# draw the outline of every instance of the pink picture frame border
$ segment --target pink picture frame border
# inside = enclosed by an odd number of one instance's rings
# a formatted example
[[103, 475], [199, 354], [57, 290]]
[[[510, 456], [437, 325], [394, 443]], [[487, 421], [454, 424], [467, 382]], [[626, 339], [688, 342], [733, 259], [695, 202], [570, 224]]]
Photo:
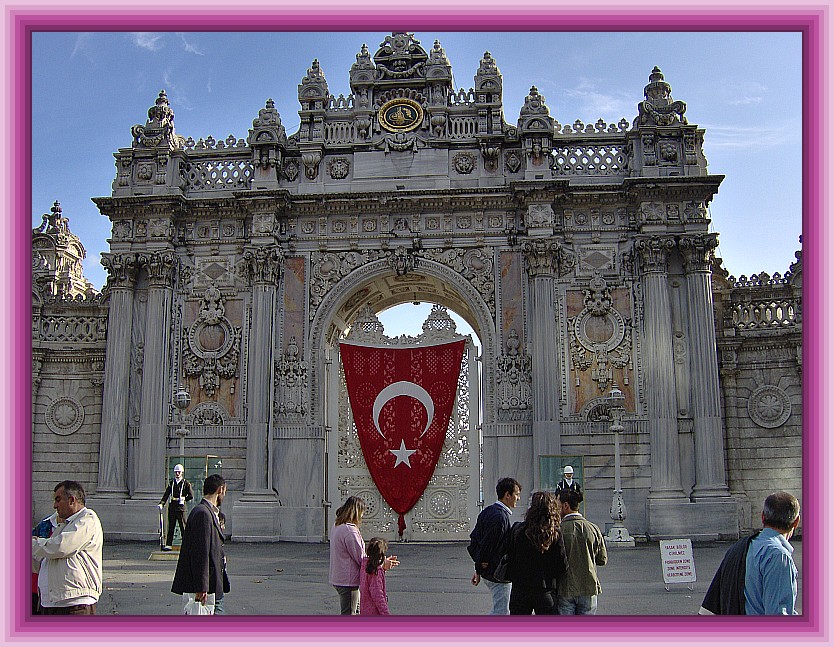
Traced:
[[[6, 7], [6, 133], [8, 141], [4, 225], [8, 230], [2, 241], [8, 288], [3, 295], [7, 316], [4, 322], [10, 344], [3, 397], [8, 428], [3, 437], [7, 466], [8, 521], [6, 536], [11, 582], [7, 583], [6, 641], [29, 641], [61, 635], [77, 640], [146, 644], [149, 639], [243, 641], [281, 640], [375, 642], [390, 634], [400, 643], [442, 638], [456, 642], [503, 642], [520, 632], [530, 641], [581, 640], [584, 647], [597, 641], [624, 643], [673, 640], [675, 645], [756, 641], [828, 641], [830, 547], [822, 544], [832, 517], [827, 508], [830, 480], [826, 465], [831, 447], [826, 431], [830, 346], [824, 326], [829, 309], [829, 264], [825, 253], [829, 239], [827, 175], [828, 168], [828, 7], [749, 6], [661, 8], [653, 6], [569, 8], [517, 7], [511, 10], [487, 6], [402, 11], [357, 9], [334, 6], [301, 9], [256, 7], [231, 11], [218, 8], [126, 8]], [[205, 619], [167, 616], [148, 617], [34, 618], [29, 617], [29, 540], [31, 484], [31, 261], [31, 34], [38, 31], [378, 31], [422, 31], [799, 31], [803, 40], [803, 443], [803, 615], [794, 617], [768, 618], [677, 616], [623, 616], [506, 618], [459, 616], [443, 617], [395, 616], [376, 623], [367, 618], [268, 616]]]

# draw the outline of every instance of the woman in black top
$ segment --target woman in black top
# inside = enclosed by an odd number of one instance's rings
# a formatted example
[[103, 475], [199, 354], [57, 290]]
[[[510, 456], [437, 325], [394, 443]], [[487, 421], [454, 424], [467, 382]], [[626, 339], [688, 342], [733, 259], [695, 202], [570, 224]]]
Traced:
[[505, 551], [508, 555], [508, 577], [512, 584], [509, 608], [512, 615], [528, 615], [534, 612], [538, 615], [557, 613], [556, 597], [559, 581], [568, 567], [563, 537], [560, 528], [560, 519], [555, 494], [540, 491], [533, 494], [531, 504], [526, 514], [524, 522], [514, 524], [505, 539]]

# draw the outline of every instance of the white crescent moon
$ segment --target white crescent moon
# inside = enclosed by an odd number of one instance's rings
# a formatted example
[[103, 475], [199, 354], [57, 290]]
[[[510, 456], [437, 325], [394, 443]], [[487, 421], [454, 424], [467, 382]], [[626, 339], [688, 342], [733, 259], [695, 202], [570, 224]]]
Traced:
[[420, 386], [412, 382], [406, 381], [400, 381], [391, 384], [380, 391], [373, 404], [373, 421], [380, 435], [385, 438], [384, 434], [381, 430], [378, 419], [382, 409], [387, 402], [398, 396], [404, 395], [412, 397], [422, 403], [426, 410], [427, 414], [427, 422], [423, 431], [420, 436], [424, 435], [431, 424], [434, 416], [434, 406], [433, 401], [429, 393]]

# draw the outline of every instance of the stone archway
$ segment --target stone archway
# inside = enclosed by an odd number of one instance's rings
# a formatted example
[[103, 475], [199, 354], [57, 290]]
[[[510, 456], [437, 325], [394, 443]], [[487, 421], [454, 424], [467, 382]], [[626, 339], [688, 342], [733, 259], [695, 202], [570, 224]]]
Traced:
[[[450, 308], [471, 324], [482, 344], [482, 356], [477, 358], [473, 343], [467, 343], [458, 389], [458, 403], [449, 428], [441, 459], [424, 495], [407, 516], [406, 540], [461, 540], [467, 537], [481, 504], [480, 410], [481, 390], [477, 360], [492, 356], [495, 336], [493, 323], [487, 305], [476, 291], [447, 268], [436, 263], [422, 262], [419, 271], [396, 275], [387, 263], [379, 262], [363, 266], [346, 277], [323, 302], [312, 328], [311, 349], [326, 349], [312, 365], [311, 384], [318, 386], [318, 396], [312, 399], [325, 428], [326, 476], [325, 493], [333, 509], [349, 494], [361, 495], [369, 505], [364, 523], [372, 532], [393, 537], [396, 517], [378, 494], [369, 475], [359, 448], [346, 396], [337, 341], [346, 333], [351, 339], [399, 346], [461, 338], [445, 310]], [[411, 301], [425, 301], [437, 304], [424, 325], [424, 333], [417, 337], [386, 337], [375, 314], [383, 309]], [[484, 374], [484, 393], [490, 389]], [[482, 365], [486, 374], [488, 361]]]

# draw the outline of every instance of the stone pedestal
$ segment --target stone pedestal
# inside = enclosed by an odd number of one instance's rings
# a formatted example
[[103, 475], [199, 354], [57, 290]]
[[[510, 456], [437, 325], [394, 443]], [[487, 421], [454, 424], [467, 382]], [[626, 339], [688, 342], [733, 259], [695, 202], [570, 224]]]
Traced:
[[281, 523], [280, 518], [282, 509], [275, 497], [250, 495], [245, 495], [243, 498], [234, 503], [232, 510], [234, 521], [232, 536], [234, 541], [251, 542], [277, 542], [281, 534]]
[[647, 536], [651, 541], [686, 537], [696, 541], [713, 541], [739, 538], [739, 529], [737, 505], [734, 499], [727, 497], [722, 500], [713, 499], [701, 502], [694, 502], [675, 500], [647, 499]]
[[95, 494], [88, 496], [86, 502], [87, 506], [97, 514], [101, 522], [106, 542], [110, 539], [127, 540], [157, 541], [159, 534], [159, 510], [157, 506], [161, 494], [154, 498], [141, 498], [127, 499], [120, 497]]

